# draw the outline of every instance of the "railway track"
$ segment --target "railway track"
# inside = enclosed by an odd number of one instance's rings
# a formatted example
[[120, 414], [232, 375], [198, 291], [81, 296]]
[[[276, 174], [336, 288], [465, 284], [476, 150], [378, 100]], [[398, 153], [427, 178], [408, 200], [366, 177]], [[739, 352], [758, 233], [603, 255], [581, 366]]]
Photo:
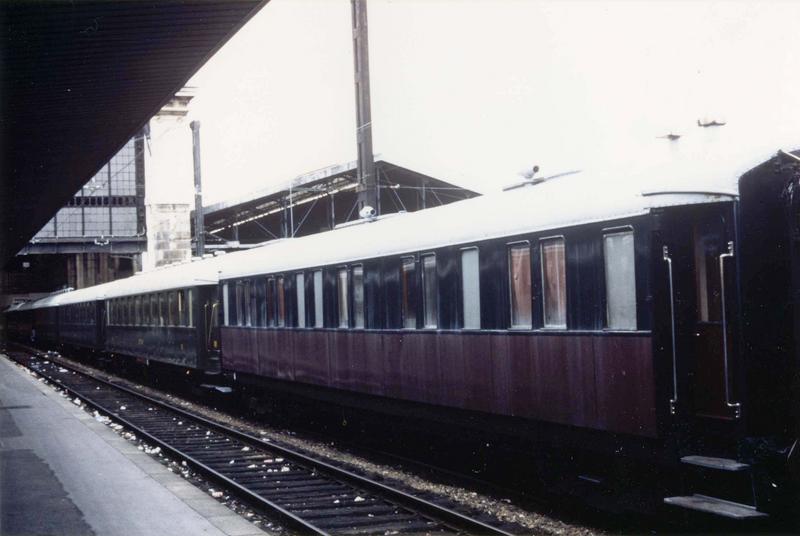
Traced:
[[132, 432], [188, 465], [295, 533], [327, 535], [388, 534], [406, 533], [421, 534], [472, 534], [507, 535], [511, 533], [443, 506], [297, 452], [214, 422], [116, 384], [89, 375], [66, 364], [26, 353], [10, 352], [12, 359], [65, 389], [73, 396], [122, 424]]

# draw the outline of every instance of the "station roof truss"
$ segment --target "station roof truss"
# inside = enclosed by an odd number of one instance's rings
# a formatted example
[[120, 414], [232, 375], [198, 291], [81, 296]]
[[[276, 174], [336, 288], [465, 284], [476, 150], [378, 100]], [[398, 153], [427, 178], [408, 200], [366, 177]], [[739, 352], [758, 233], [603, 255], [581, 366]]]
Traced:
[[[339, 224], [358, 219], [356, 207], [358, 188], [357, 163], [353, 161], [320, 169], [301, 175], [286, 183], [254, 192], [242, 197], [204, 207], [205, 231], [207, 235], [207, 246], [211, 248], [231, 241], [254, 244], [278, 238], [307, 235], [333, 228]], [[376, 156], [375, 165], [378, 181], [379, 212], [383, 214], [409, 212], [471, 198], [480, 195], [475, 192], [403, 167]]]
[[0, 7], [3, 26], [2, 45], [3, 76], [0, 82], [2, 129], [0, 172], [0, 265], [4, 264], [138, 131], [241, 26], [266, 4], [267, 0], [166, 0], [135, 2], [122, 0], [5, 0]]

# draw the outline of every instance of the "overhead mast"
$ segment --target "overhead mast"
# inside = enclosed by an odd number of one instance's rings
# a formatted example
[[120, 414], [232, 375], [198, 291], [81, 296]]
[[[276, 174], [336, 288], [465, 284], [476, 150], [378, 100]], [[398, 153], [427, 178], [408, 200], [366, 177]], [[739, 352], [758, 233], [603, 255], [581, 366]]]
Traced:
[[200, 122], [196, 120], [190, 123], [190, 127], [192, 131], [193, 151], [194, 180], [195, 196], [195, 244], [197, 257], [202, 257], [205, 252], [205, 236], [202, 196], [201, 173], [200, 144]]
[[366, 0], [351, 0], [355, 78], [357, 127], [357, 173], [359, 185], [358, 209], [359, 213], [366, 207], [371, 207], [375, 210], [376, 216], [380, 212], [377, 183], [373, 156], [369, 68], [367, 13]]

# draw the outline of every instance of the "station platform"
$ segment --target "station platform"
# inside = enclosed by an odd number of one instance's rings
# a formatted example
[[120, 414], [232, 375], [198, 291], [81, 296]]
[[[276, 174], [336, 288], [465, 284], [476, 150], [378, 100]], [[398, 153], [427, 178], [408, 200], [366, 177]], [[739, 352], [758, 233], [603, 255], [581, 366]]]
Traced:
[[176, 535], [251, 536], [266, 534], [256, 526], [174, 473], [49, 387], [38, 381], [0, 354], [0, 532], [3, 536], [32, 535], [148, 535]]

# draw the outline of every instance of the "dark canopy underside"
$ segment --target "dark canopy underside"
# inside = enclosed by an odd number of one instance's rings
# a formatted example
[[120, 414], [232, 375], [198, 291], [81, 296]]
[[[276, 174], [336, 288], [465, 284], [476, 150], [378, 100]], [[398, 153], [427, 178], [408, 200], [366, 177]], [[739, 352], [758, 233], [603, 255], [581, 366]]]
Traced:
[[229, 37], [262, 7], [268, 0], [160, 0], [156, 1], [4, 0], [0, 7], [2, 43], [0, 50], [0, 107], [0, 267], [14, 255], [93, 174], [135, 134]]

